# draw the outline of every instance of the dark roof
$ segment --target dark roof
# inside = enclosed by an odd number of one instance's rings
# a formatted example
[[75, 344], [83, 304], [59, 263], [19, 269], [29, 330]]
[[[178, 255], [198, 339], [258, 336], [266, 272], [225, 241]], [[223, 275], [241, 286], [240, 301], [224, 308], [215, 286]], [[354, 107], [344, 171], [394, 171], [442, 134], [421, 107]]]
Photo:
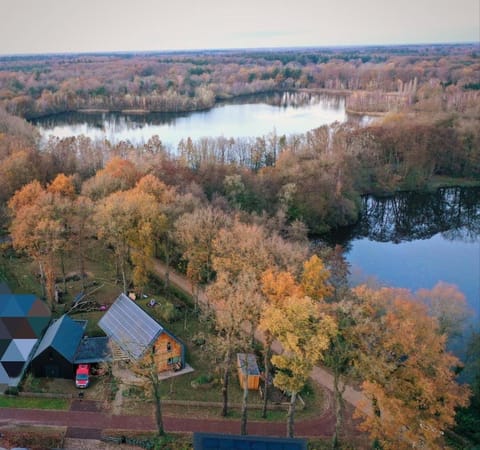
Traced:
[[260, 436], [242, 436], [218, 434], [202, 433], [195, 432], [193, 436], [194, 444], [194, 450], [215, 450], [226, 449], [233, 450], [237, 449], [248, 450], [307, 450], [307, 442], [305, 439], [291, 438], [279, 438]]
[[130, 356], [136, 359], [140, 358], [148, 348], [165, 329], [159, 324], [132, 300], [122, 293], [99, 321], [98, 325], [106, 334], [110, 338], [124, 351]]
[[47, 348], [51, 347], [63, 356], [67, 360], [71, 363], [73, 363], [75, 354], [78, 348], [83, 335], [83, 327], [77, 322], [73, 320], [67, 315], [64, 315], [50, 324], [35, 353], [34, 358], [44, 352]]
[[108, 337], [95, 337], [91, 338], [83, 338], [80, 343], [74, 358], [74, 364], [89, 364], [112, 360], [112, 356]]
[[256, 356], [253, 354], [237, 353], [237, 362], [243, 373], [245, 373], [248, 369], [248, 375], [259, 375], [260, 373], [257, 363]]

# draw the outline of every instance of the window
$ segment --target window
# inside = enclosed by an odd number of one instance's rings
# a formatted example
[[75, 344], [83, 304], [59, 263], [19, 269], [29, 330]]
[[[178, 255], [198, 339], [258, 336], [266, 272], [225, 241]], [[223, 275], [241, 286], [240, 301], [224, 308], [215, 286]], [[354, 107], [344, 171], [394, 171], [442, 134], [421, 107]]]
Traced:
[[167, 363], [168, 365], [172, 365], [173, 363], [173, 358], [168, 358]]
[[167, 352], [171, 352], [172, 350], [171, 342], [167, 342]]

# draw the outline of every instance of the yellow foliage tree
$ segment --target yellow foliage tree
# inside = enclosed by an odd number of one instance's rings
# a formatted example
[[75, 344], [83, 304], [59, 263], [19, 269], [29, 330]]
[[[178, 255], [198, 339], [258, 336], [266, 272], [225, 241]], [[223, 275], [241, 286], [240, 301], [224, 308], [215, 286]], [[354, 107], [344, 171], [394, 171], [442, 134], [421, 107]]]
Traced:
[[314, 300], [324, 300], [333, 294], [333, 288], [327, 283], [330, 277], [330, 273], [322, 261], [317, 255], [313, 255], [310, 259], [304, 262], [303, 267], [303, 271], [301, 279], [301, 283], [306, 295], [307, 295]]
[[336, 329], [335, 321], [330, 317], [320, 312], [317, 302], [308, 297], [303, 297], [289, 297], [280, 303], [267, 305], [264, 309], [260, 323], [260, 328], [268, 331], [279, 341], [283, 348], [283, 354], [272, 356], [272, 362], [277, 369], [274, 379], [275, 386], [288, 392], [291, 397], [287, 421], [287, 437], [294, 437], [294, 423], [295, 405], [298, 394], [304, 386], [314, 366], [322, 360], [323, 356]]

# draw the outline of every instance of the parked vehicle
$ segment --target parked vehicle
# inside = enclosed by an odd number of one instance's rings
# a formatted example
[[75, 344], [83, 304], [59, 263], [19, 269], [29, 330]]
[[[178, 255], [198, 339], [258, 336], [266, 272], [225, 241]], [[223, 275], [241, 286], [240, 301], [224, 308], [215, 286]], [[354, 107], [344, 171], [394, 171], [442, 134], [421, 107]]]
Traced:
[[77, 388], [86, 388], [89, 386], [90, 378], [90, 365], [88, 364], [81, 364], [77, 367], [75, 379], [75, 384]]

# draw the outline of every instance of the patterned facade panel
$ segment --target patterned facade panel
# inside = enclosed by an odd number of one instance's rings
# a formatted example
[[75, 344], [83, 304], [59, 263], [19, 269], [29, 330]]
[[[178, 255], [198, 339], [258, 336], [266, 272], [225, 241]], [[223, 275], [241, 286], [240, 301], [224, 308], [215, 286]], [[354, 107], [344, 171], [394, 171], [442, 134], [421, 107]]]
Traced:
[[5, 318], [6, 317], [23, 317], [26, 315], [20, 306], [18, 301], [16, 301], [15, 296], [11, 295], [1, 297], [8, 297], [5, 302], [3, 298], [1, 302], [2, 304], [1, 316]]
[[22, 361], [1, 361], [0, 363], [3, 367], [7, 373], [10, 378], [14, 378], [18, 377], [21, 373], [26, 362]]
[[50, 321], [50, 317], [28, 317], [27, 320], [30, 326], [34, 332], [35, 333], [35, 337], [40, 338], [43, 334], [47, 327]]
[[10, 330], [9, 330], [3, 322], [3, 318], [0, 318], [0, 339], [11, 339], [12, 337]]
[[22, 354], [19, 350], [15, 342], [15, 340], [11, 340], [10, 344], [1, 359], [1, 361], [25, 361], [25, 359]]
[[10, 344], [11, 340], [12, 339], [0, 339], [0, 360]]
[[32, 307], [32, 306], [37, 300], [36, 296], [29, 294], [16, 294], [14, 295], [15, 299], [14, 300], [21, 310], [22, 312], [22, 316], [25, 316], [29, 315], [29, 312]]
[[15, 339], [14, 341], [16, 346], [24, 358], [25, 362], [26, 361], [28, 360], [30, 355], [38, 340], [36, 339]]
[[2, 365], [0, 363], [0, 384], [10, 384], [11, 381], [9, 376], [8, 374]]
[[25, 339], [31, 339], [37, 337], [36, 332], [32, 328], [29, 323], [26, 317], [6, 317], [2, 319], [4, 324], [10, 332], [12, 338]]
[[29, 311], [28, 312], [28, 316], [31, 317], [45, 317], [50, 318], [51, 313], [46, 303], [39, 299], [35, 299]]

